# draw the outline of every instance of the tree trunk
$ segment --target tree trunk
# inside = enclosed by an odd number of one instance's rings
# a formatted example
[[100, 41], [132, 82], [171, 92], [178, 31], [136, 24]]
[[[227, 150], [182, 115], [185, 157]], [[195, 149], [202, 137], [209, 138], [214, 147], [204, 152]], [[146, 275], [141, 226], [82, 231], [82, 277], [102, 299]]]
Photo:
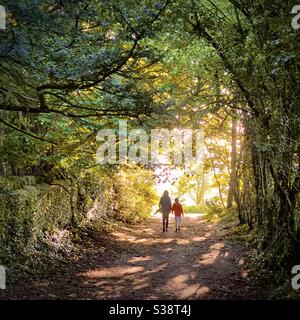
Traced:
[[235, 115], [232, 119], [231, 141], [231, 166], [230, 177], [228, 194], [227, 203], [227, 209], [231, 208], [233, 204], [235, 188], [236, 187], [237, 169], [237, 121]]
[[[0, 123], [0, 146], [3, 146], [4, 143], [4, 139], [5, 131], [3, 123]], [[3, 159], [0, 163], [0, 176], [4, 176], [5, 174], [5, 164]], [[2, 119], [4, 111], [0, 110], [0, 118]]]

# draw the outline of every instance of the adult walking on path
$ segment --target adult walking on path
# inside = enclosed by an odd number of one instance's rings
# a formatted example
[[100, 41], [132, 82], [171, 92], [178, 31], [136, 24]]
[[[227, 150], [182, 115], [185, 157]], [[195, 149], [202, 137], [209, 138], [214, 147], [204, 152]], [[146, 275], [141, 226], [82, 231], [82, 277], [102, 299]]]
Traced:
[[164, 191], [163, 195], [160, 199], [159, 206], [159, 210], [162, 214], [163, 230], [163, 232], [167, 232], [168, 230], [169, 215], [171, 211], [172, 207], [171, 199], [167, 190], [165, 191]]

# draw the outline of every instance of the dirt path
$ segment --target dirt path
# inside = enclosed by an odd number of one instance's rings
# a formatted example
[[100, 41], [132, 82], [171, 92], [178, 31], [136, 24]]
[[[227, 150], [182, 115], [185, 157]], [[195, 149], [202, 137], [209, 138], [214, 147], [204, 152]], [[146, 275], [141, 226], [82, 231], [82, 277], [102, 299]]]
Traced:
[[15, 288], [9, 288], [6, 293], [6, 297], [17, 299], [29, 298], [80, 299], [255, 299], [260, 297], [260, 292], [251, 286], [247, 273], [243, 268], [245, 258], [243, 254], [244, 250], [238, 243], [226, 240], [226, 229], [220, 225], [207, 223], [200, 215], [191, 214], [184, 217], [182, 232], [174, 233], [174, 220], [170, 219], [171, 224], [167, 233], [162, 233], [160, 219], [158, 215], [151, 218], [141, 225], [136, 225], [132, 229], [122, 228], [110, 234], [94, 233], [90, 244], [91, 250], [89, 254], [82, 257], [64, 270], [59, 270], [26, 281]]

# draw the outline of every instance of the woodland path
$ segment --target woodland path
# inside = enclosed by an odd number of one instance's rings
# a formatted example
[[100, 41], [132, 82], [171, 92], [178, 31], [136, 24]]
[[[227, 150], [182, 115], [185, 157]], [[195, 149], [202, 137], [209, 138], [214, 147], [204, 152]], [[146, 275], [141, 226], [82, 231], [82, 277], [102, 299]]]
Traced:
[[257, 299], [262, 297], [261, 290], [253, 286], [244, 267], [246, 250], [236, 241], [229, 240], [227, 234], [227, 228], [222, 225], [205, 222], [204, 217], [199, 214], [187, 214], [184, 218], [181, 232], [175, 233], [173, 217], [171, 215], [168, 233], [162, 233], [160, 216], [157, 214], [141, 224], [135, 225], [131, 228], [119, 228], [111, 233], [93, 232], [90, 237], [88, 253], [76, 258], [64, 268], [52, 271], [28, 280], [14, 288], [6, 290], [7, 297], [11, 299], [138, 299]]

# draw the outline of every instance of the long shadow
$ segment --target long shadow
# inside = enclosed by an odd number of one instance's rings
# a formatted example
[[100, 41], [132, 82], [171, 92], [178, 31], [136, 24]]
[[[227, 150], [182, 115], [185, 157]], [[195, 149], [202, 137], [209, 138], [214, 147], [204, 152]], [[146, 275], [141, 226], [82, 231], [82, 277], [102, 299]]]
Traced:
[[237, 244], [227, 240], [222, 230], [218, 226], [205, 223], [198, 218], [185, 217], [181, 233], [173, 233], [173, 223], [171, 223], [169, 232], [163, 234], [160, 229], [160, 225], [155, 220], [151, 220], [149, 226], [134, 225], [132, 232], [119, 230], [118, 232], [106, 233], [92, 232], [91, 237], [92, 248], [77, 261], [63, 269], [58, 269], [52, 274], [46, 274], [34, 280], [28, 279], [22, 288], [8, 290], [7, 298], [14, 297], [18, 299], [26, 298], [51, 299], [227, 299], [256, 298], [260, 293], [256, 290], [251, 290], [247, 282], [247, 275], [241, 272], [241, 265], [243, 261], [240, 253], [244, 250]]

